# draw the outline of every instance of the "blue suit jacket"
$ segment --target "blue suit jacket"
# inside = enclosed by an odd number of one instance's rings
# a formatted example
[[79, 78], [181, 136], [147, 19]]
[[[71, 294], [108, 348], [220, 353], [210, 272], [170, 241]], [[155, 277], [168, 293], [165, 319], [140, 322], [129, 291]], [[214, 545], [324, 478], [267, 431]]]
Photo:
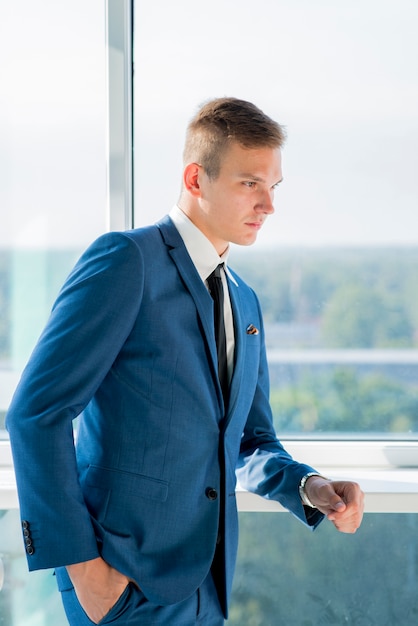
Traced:
[[[30, 569], [55, 567], [101, 556], [113, 566], [135, 580], [151, 602], [162, 604], [178, 602], [192, 594], [209, 572], [217, 543], [223, 570], [216, 581], [225, 612], [233, 575], [238, 537], [235, 489], [237, 471], [243, 487], [278, 501], [313, 528], [323, 517], [316, 511], [308, 521], [298, 495], [299, 479], [313, 468], [295, 462], [276, 439], [268, 400], [269, 388], [261, 312], [255, 293], [238, 277], [229, 283], [235, 330], [235, 363], [226, 415], [217, 373], [212, 300], [189, 257], [181, 237], [168, 217], [152, 227], [101, 236], [82, 256], [60, 292], [47, 325], [27, 365], [8, 412], [7, 421], [13, 453]], [[73, 441], [73, 420], [80, 415], [76, 448]], [[250, 323], [261, 331], [257, 334], [246, 334]], [[224, 535], [219, 543], [219, 527]]]

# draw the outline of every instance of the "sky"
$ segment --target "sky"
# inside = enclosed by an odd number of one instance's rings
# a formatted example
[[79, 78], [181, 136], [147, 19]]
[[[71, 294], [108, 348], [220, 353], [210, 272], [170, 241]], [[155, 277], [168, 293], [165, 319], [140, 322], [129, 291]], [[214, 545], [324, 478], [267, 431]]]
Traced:
[[161, 8], [161, 2], [137, 5], [135, 58], [136, 90], [135, 120], [136, 132], [136, 202], [139, 224], [149, 220], [149, 211], [157, 217], [177, 199], [181, 169], [180, 159], [185, 126], [199, 104], [211, 97], [230, 95], [251, 100], [288, 128], [288, 141], [283, 154], [284, 180], [277, 194], [275, 214], [259, 237], [259, 242], [266, 245], [361, 245], [416, 244], [418, 240], [418, 178], [416, 171], [418, 140], [418, 41], [416, 36], [418, 5], [412, 1], [356, 0], [346, 3], [324, 0], [213, 0], [206, 8], [189, 0], [181, 0]]
[[[327, 0], [214, 0], [204, 4], [189, 0], [136, 2], [135, 7], [134, 54], [135, 192], [136, 225], [154, 221], [169, 211], [178, 196], [181, 176], [181, 156], [185, 127], [200, 103], [212, 97], [230, 95], [251, 100], [287, 128], [288, 140], [283, 156], [284, 181], [276, 195], [276, 212], [259, 236], [258, 246], [413, 245], [418, 244], [418, 177], [415, 171], [418, 151], [418, 4], [413, 0], [353, 0], [349, 3]], [[106, 228], [106, 133], [105, 21], [103, 0], [60, 2], [23, 0], [3, 7], [0, 28], [1, 75], [0, 90], [0, 246], [84, 245]]]
[[106, 104], [105, 77], [105, 25], [104, 4], [103, 0], [76, 0], [61, 2], [50, 0], [22, 0], [17, 3], [0, 2], [0, 247], [37, 248], [86, 245], [106, 228], [106, 139], [105, 126]]

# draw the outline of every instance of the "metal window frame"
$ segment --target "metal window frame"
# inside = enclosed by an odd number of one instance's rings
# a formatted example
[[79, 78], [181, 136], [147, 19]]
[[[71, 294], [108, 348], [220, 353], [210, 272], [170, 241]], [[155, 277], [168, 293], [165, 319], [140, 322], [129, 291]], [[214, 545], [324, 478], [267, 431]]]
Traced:
[[108, 205], [107, 209], [109, 230], [123, 230], [132, 228], [133, 224], [134, 186], [133, 173], [133, 0], [106, 0], [106, 68], [107, 90], [107, 191]]

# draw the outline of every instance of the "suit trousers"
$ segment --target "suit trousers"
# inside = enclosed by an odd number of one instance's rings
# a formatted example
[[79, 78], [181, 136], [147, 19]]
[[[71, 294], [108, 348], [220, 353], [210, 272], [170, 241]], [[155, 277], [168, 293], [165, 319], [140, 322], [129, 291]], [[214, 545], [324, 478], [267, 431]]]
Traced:
[[[99, 622], [100, 626], [208, 626], [224, 626], [224, 620], [213, 579], [210, 573], [202, 585], [190, 598], [176, 604], [164, 606], [155, 605], [148, 601], [136, 585], [130, 583], [109, 613]], [[60, 590], [65, 611], [70, 626], [91, 626], [95, 624], [87, 615], [78, 601], [72, 584], [65, 567], [60, 567], [55, 570], [59, 590]]]

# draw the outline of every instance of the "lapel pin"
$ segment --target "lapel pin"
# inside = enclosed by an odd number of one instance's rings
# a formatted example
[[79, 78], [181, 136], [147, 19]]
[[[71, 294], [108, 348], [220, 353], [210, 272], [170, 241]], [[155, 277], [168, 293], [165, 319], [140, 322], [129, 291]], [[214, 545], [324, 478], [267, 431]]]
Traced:
[[248, 335], [255, 335], [259, 334], [259, 330], [252, 324], [248, 325], [246, 332]]

